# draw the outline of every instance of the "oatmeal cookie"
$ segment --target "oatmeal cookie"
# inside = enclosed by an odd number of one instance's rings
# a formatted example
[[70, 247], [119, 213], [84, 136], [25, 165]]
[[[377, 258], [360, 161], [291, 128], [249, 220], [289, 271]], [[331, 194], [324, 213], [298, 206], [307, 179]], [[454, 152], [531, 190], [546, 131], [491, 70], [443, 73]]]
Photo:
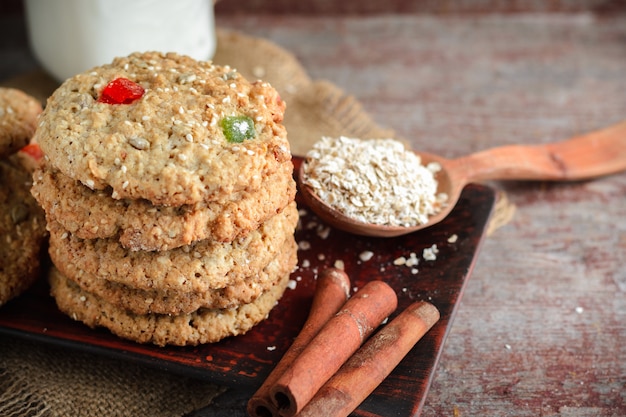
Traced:
[[92, 294], [84, 291], [77, 285], [65, 277], [55, 268], [51, 268], [49, 279], [52, 294], [59, 309], [69, 316], [91, 327], [106, 327], [116, 336], [142, 343], [150, 343], [161, 346], [170, 345], [194, 345], [216, 342], [227, 337], [243, 334], [266, 318], [283, 294], [289, 281], [289, 274], [285, 274], [277, 284], [250, 303], [227, 309], [200, 309], [192, 313], [176, 315], [158, 314], [137, 315], [112, 305]]
[[204, 240], [172, 250], [159, 252], [130, 251], [122, 247], [116, 239], [100, 239], [88, 240], [77, 238], [55, 223], [49, 223], [50, 235], [50, 255], [55, 265], [72, 264], [78, 269], [94, 275], [98, 278], [123, 284], [137, 289], [162, 291], [169, 290], [181, 292], [202, 292], [212, 289], [220, 289], [251, 276], [267, 265], [284, 246], [286, 239], [294, 239], [293, 235], [298, 219], [298, 212], [294, 201], [280, 213], [274, 216], [246, 236], [227, 243], [222, 243]]
[[224, 199], [232, 193], [258, 190], [264, 187], [267, 179], [292, 159], [286, 133], [282, 122], [285, 105], [274, 88], [262, 81], [250, 82], [232, 68], [199, 61], [172, 53], [148, 52], [117, 58], [110, 64], [94, 68], [67, 80], [52, 94], [40, 119], [35, 137], [52, 166], [95, 191], [110, 188], [113, 199], [146, 199], [157, 205], [177, 206]]
[[262, 223], [281, 210], [295, 198], [296, 186], [292, 174], [293, 168], [290, 162], [284, 164], [277, 172], [268, 177], [266, 186], [256, 191], [233, 193], [223, 200], [176, 207], [155, 206], [146, 200], [112, 199], [106, 190], [92, 190], [67, 176], [46, 166], [35, 172], [32, 193], [44, 209], [49, 222], [58, 222], [69, 232], [82, 239], [107, 238], [117, 236], [122, 246], [131, 250], [158, 251], [169, 250], [201, 240], [209, 239], [221, 242], [228, 242], [257, 228]]
[[0, 87], [0, 159], [12, 154], [28, 144], [33, 136], [37, 125], [37, 118], [42, 111], [42, 107], [39, 101], [33, 97], [17, 89]]
[[66, 277], [80, 286], [82, 290], [93, 294], [110, 304], [136, 314], [173, 314], [190, 313], [202, 308], [222, 309], [235, 307], [252, 302], [264, 292], [276, 285], [284, 276], [292, 271], [297, 263], [297, 244], [291, 239], [286, 242], [284, 247], [268, 265], [253, 275], [233, 284], [220, 289], [212, 289], [202, 292], [181, 292], [169, 290], [164, 291], [150, 290], [138, 290], [125, 285], [100, 279], [83, 271], [79, 271], [71, 264], [60, 265], [56, 268]]
[[0, 246], [0, 306], [9, 300], [19, 295], [33, 284], [39, 276], [41, 248], [45, 243], [47, 234], [45, 220], [43, 212], [29, 192], [31, 181], [31, 175], [12, 157], [0, 161], [0, 237], [1, 241]]

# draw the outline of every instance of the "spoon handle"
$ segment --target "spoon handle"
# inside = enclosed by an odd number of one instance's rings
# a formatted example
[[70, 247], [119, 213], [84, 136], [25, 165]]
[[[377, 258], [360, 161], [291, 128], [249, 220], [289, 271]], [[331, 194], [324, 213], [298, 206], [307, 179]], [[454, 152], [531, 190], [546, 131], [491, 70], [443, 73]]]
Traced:
[[451, 169], [460, 181], [466, 183], [479, 180], [581, 180], [615, 173], [626, 169], [626, 121], [607, 128], [555, 143], [534, 145], [512, 145], [493, 148], [450, 161]]

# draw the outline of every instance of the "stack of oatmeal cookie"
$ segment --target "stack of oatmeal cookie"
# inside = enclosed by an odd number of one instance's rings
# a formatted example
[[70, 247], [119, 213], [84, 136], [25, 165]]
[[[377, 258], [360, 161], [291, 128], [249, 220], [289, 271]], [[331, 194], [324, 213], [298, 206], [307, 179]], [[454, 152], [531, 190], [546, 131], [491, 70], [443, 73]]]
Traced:
[[186, 345], [214, 342], [228, 336], [244, 333], [265, 318], [283, 293], [298, 258], [294, 232], [298, 220], [291, 154], [282, 121], [285, 105], [275, 90], [265, 82], [250, 83], [233, 69], [174, 54], [136, 53], [68, 79], [49, 99], [35, 136], [45, 155], [45, 163], [35, 172], [32, 193], [45, 211], [50, 233], [50, 256], [55, 266], [50, 273], [51, 290], [61, 311], [90, 326], [104, 326], [119, 336], [144, 343]]

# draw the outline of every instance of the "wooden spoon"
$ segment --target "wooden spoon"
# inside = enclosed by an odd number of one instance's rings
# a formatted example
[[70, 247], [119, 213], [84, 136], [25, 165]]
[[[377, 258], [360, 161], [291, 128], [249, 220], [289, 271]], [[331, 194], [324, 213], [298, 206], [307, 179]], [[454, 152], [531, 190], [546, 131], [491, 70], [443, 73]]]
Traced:
[[448, 194], [447, 205], [437, 214], [430, 217], [427, 223], [412, 227], [388, 226], [364, 223], [350, 218], [330, 206], [318, 197], [312, 188], [303, 182], [303, 163], [300, 167], [298, 175], [301, 195], [308, 206], [324, 221], [335, 228], [359, 235], [379, 237], [392, 237], [407, 234], [433, 225], [444, 219], [454, 207], [464, 186], [472, 182], [491, 180], [526, 180], [573, 181], [593, 178], [626, 170], [626, 121], [604, 129], [555, 143], [534, 145], [511, 145], [493, 148], [455, 159], [447, 159], [427, 153], [416, 152], [422, 159], [422, 164], [437, 162], [443, 167], [436, 177], [438, 184], [438, 192]]

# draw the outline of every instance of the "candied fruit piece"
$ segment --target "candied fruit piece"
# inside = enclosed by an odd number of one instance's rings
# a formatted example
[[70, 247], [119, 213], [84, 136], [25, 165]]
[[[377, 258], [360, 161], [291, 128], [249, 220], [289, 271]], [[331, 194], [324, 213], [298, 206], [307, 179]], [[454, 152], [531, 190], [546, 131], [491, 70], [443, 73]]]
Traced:
[[22, 152], [28, 155], [35, 160], [38, 161], [42, 159], [44, 155], [43, 152], [40, 147], [37, 143], [30, 143], [19, 150]]
[[220, 121], [220, 125], [228, 142], [235, 143], [240, 143], [247, 139], [251, 139], [255, 137], [256, 133], [253, 120], [247, 116], [242, 115], [240, 116], [229, 116], [225, 117]]
[[142, 97], [145, 91], [142, 86], [126, 78], [116, 78], [107, 84], [103, 90], [98, 101], [107, 104], [130, 104]]

